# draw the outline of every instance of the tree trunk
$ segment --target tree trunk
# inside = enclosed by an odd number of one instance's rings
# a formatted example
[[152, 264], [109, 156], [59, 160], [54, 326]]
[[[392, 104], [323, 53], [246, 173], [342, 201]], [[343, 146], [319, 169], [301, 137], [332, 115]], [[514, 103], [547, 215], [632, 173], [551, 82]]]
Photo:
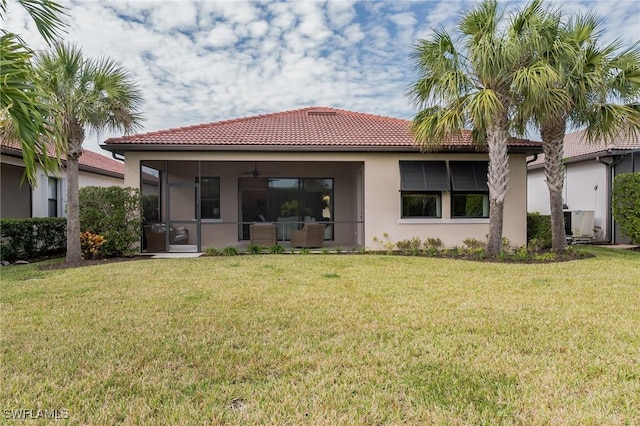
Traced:
[[82, 258], [81, 253], [80, 232], [79, 213], [79, 196], [78, 167], [78, 157], [69, 157], [68, 155], [66, 168], [67, 178], [67, 243], [66, 262], [71, 264], [79, 262]]
[[566, 124], [564, 120], [558, 120], [555, 122], [541, 127], [541, 135], [543, 142], [543, 152], [545, 156], [545, 176], [550, 198], [550, 212], [552, 239], [552, 251], [561, 251], [567, 248], [562, 196], [564, 183], [563, 142]]
[[487, 255], [491, 257], [497, 256], [502, 249], [502, 236], [504, 213], [504, 199], [506, 195], [508, 187], [509, 161], [507, 146], [508, 133], [500, 126], [493, 125], [487, 132], [487, 143], [489, 155], [489, 160], [488, 181], [490, 204], [489, 232], [487, 248]]
[[82, 142], [84, 138], [84, 130], [78, 125], [75, 126], [69, 126], [71, 134], [68, 139], [67, 152], [67, 168], [66, 166], [67, 179], [67, 242], [66, 263], [72, 264], [82, 261], [80, 234], [79, 209], [79, 158], [82, 153]]

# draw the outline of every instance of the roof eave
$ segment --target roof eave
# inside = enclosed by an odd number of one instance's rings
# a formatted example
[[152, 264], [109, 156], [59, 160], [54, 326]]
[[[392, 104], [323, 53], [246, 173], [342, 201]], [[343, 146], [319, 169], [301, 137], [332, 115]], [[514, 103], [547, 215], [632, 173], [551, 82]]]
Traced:
[[[102, 149], [121, 154], [127, 151], [205, 151], [228, 152], [350, 152], [421, 152], [418, 146], [393, 146], [349, 145], [338, 146], [314, 145], [217, 145], [197, 144], [193, 145], [179, 144], [103, 144]], [[486, 149], [478, 149], [472, 146], [444, 146], [429, 152], [438, 153], [454, 152], [459, 153], [486, 153]], [[542, 148], [537, 146], [509, 146], [509, 153], [535, 154], [542, 152]]]

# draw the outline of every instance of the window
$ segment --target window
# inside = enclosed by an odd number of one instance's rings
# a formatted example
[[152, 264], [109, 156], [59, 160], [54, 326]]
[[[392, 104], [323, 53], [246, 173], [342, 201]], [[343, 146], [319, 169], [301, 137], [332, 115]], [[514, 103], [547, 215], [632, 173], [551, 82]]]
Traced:
[[58, 191], [58, 179], [50, 177], [48, 177], [48, 194], [47, 198], [48, 204], [48, 217], [58, 217], [58, 202], [59, 198]]
[[474, 193], [462, 194], [452, 193], [452, 217], [477, 218], [485, 218], [489, 217], [489, 199], [488, 194], [472, 194]]
[[201, 219], [221, 219], [220, 210], [220, 177], [201, 177], [200, 181], [201, 199], [200, 209], [201, 211]]
[[451, 214], [452, 218], [485, 218], [489, 217], [489, 193], [487, 184], [488, 162], [480, 161], [474, 161], [461, 162], [451, 161], [450, 165], [452, 189], [451, 198]]
[[438, 218], [442, 217], [441, 203], [442, 195], [442, 191], [449, 190], [449, 181], [447, 173], [446, 161], [400, 161], [401, 183], [401, 217], [406, 218]]
[[441, 193], [424, 193], [420, 192], [416, 193], [406, 192], [402, 192], [402, 217], [422, 217], [441, 218]]

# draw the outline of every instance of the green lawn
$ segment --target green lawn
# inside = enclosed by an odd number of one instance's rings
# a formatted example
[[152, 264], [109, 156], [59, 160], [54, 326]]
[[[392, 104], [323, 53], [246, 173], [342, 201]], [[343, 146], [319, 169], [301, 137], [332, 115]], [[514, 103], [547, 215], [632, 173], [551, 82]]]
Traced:
[[482, 263], [458, 260], [374, 255], [271, 255], [135, 261], [64, 270], [41, 271], [30, 265], [1, 268], [1, 409], [66, 409], [73, 424], [404, 424], [640, 424], [640, 253], [589, 248], [596, 258], [569, 262], [537, 265]]

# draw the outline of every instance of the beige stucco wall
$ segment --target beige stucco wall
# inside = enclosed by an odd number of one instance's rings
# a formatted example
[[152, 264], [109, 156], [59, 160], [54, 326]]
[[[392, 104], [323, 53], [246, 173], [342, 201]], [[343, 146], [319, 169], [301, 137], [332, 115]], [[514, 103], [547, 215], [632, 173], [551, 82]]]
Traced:
[[[357, 152], [321, 153], [294, 152], [284, 153], [216, 152], [127, 152], [125, 158], [125, 186], [140, 186], [140, 160], [199, 161], [212, 161], [216, 163], [203, 164], [203, 175], [221, 176], [222, 217], [219, 223], [203, 224], [203, 242], [214, 237], [220, 246], [238, 243], [238, 229], [235, 223], [238, 219], [238, 171], [252, 170], [254, 162], [258, 162], [258, 169], [275, 172], [268, 177], [334, 177], [335, 221], [364, 221], [364, 227], [356, 223], [336, 225], [336, 245], [345, 244], [344, 248], [362, 244], [371, 249], [381, 248], [372, 238], [381, 238], [386, 232], [392, 241], [417, 237], [423, 239], [427, 237], [440, 238], [446, 246], [461, 245], [465, 238], [485, 239], [488, 232], [488, 219], [450, 219], [449, 192], [443, 194], [443, 219], [400, 219], [401, 206], [399, 160], [486, 160], [486, 154], [472, 154], [366, 153]], [[526, 155], [513, 153], [510, 160], [510, 189], [505, 200], [505, 213], [503, 233], [513, 244], [522, 245], [526, 244]], [[174, 163], [170, 175], [185, 182], [193, 183], [195, 163]], [[193, 190], [184, 192], [184, 198], [174, 208], [187, 219], [193, 219], [195, 212]]]
[[[436, 154], [422, 155], [390, 154], [369, 154], [365, 162], [365, 240], [368, 247], [380, 248], [373, 238], [383, 239], [383, 234], [388, 234], [390, 241], [395, 241], [417, 237], [423, 240], [428, 237], [441, 239], [445, 246], [461, 245], [466, 238], [485, 240], [488, 233], [489, 219], [451, 219], [450, 206], [450, 192], [444, 192], [442, 200], [442, 219], [401, 219], [400, 180], [398, 161], [415, 159], [471, 161], [476, 160], [486, 160], [486, 156], [481, 154]], [[524, 155], [514, 154], [510, 158], [509, 190], [505, 199], [503, 235], [516, 245], [524, 245], [526, 241], [526, 163]]]

